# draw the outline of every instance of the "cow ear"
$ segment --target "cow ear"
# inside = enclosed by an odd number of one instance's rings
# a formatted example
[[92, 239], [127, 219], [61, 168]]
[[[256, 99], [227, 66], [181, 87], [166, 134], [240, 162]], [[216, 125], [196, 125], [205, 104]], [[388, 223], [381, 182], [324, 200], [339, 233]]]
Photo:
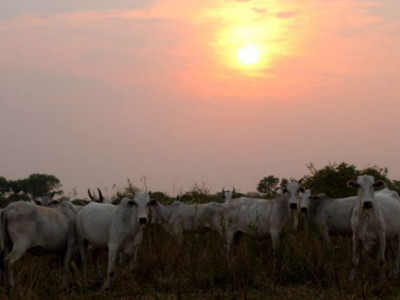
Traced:
[[282, 193], [288, 193], [288, 190], [286, 188], [282, 188]]
[[158, 204], [158, 201], [154, 200], [150, 200], [149, 202], [149, 206], [158, 206], [159, 202]]
[[386, 183], [384, 181], [380, 180], [376, 181], [373, 185], [375, 188], [379, 188], [386, 187]]
[[318, 200], [320, 200], [322, 198], [318, 195], [313, 195], [309, 196], [309, 199], [313, 201]]
[[299, 191], [302, 193], [306, 192], [305, 191], [305, 189], [301, 187], [300, 186]]
[[349, 180], [348, 182], [347, 180], [347, 186], [350, 187], [354, 187], [352, 188], [356, 187], [359, 187], [359, 184], [353, 180]]

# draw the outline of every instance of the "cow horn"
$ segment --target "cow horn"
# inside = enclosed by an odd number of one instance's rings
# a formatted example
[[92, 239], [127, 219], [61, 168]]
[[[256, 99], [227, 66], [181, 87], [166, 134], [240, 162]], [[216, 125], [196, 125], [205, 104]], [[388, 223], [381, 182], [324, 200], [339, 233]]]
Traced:
[[95, 200], [93, 196], [90, 191], [90, 189], [88, 189], [88, 193], [89, 197], [92, 201], [96, 201]]
[[100, 189], [98, 187], [99, 198], [99, 202], [103, 202], [104, 200], [104, 198], [102, 194]]

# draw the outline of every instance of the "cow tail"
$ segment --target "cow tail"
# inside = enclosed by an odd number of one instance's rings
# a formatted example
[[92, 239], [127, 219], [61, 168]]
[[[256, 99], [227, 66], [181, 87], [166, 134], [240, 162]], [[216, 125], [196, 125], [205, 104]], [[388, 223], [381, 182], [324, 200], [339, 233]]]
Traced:
[[5, 256], [11, 247], [11, 241], [7, 228], [7, 211], [8, 210], [4, 209], [1, 212], [0, 218], [1, 230], [0, 232], [1, 236], [1, 241], [0, 264], [0, 268], [3, 269], [4, 267], [4, 260]]

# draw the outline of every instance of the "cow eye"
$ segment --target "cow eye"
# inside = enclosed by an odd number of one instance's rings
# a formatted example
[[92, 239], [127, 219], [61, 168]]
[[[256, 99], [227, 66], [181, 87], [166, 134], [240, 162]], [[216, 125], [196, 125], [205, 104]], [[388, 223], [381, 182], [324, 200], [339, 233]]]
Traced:
[[157, 205], [157, 201], [155, 200], [150, 200], [148, 204], [150, 206], [156, 206]]
[[137, 203], [134, 201], [132, 200], [128, 202], [128, 205], [132, 207], [135, 206], [137, 206]]

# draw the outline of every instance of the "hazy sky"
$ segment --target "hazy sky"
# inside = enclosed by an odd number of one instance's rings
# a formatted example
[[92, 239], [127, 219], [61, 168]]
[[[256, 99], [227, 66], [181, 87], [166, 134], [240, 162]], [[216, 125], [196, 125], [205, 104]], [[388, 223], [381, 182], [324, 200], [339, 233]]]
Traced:
[[[239, 0], [152, 0], [95, 0], [2, 0], [0, 6], [0, 174], [9, 179], [23, 178], [33, 173], [55, 174], [61, 181], [67, 195], [75, 185], [83, 196], [87, 188], [106, 187], [110, 194], [112, 185], [124, 186], [129, 177], [136, 186], [143, 187], [140, 177], [146, 176], [148, 188], [173, 194], [190, 189], [195, 184], [204, 183], [215, 192], [225, 185], [233, 185], [243, 192], [254, 191], [259, 180], [268, 175], [297, 178], [308, 173], [305, 163], [314, 162], [319, 169], [331, 162], [349, 162], [360, 168], [375, 165], [389, 168], [389, 178], [400, 180], [400, 1], [396, 0]], [[250, 44], [256, 46], [260, 59], [252, 65], [242, 64], [237, 57], [238, 50]]]

